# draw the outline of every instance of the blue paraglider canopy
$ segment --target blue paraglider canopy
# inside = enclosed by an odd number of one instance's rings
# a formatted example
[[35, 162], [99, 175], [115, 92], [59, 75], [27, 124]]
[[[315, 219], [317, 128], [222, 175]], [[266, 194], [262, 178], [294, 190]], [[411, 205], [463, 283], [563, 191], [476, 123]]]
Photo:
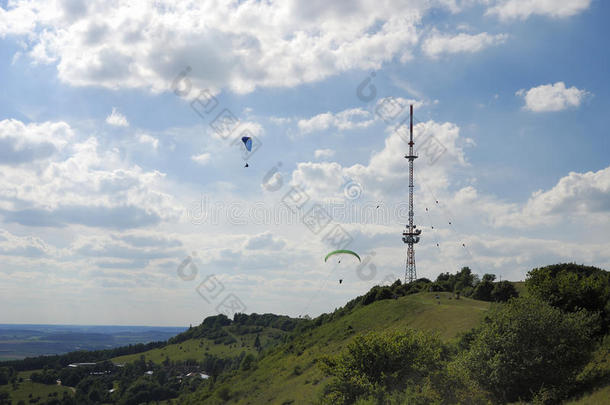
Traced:
[[242, 137], [241, 139], [245, 146], [247, 150], [247, 151], [251, 151], [252, 147], [252, 141], [251, 137]]

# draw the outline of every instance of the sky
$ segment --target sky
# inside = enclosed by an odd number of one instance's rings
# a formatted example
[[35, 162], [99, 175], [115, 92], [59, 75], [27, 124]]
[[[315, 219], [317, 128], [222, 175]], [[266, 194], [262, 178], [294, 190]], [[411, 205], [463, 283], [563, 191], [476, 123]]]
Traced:
[[[408, 220], [408, 106], [414, 106], [415, 174], [415, 222], [423, 234], [415, 249], [418, 277], [430, 278], [468, 266], [477, 274], [492, 273], [503, 280], [523, 280], [532, 268], [560, 262], [575, 262], [610, 269], [610, 144], [607, 127], [610, 102], [609, 2], [598, 0], [554, 0], [240, 1], [163, 1], [0, 0], [0, 323], [187, 325], [219, 313], [251, 312], [314, 316], [331, 311], [374, 286], [405, 278], [406, 248], [400, 237]], [[340, 247], [359, 252], [362, 264], [351, 256], [323, 260], [326, 253]], [[241, 137], [253, 139], [252, 151], [246, 150]]]

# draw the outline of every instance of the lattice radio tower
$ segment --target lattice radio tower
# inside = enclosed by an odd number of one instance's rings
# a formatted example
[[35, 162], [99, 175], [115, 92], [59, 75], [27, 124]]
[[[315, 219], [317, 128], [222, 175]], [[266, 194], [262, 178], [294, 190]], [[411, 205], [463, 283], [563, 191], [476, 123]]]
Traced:
[[413, 105], [410, 105], [410, 131], [409, 154], [404, 157], [409, 160], [409, 222], [404, 231], [402, 239], [405, 244], [407, 244], [407, 257], [405, 275], [405, 284], [417, 280], [414, 248], [414, 244], [418, 243], [420, 239], [421, 230], [416, 229], [416, 225], [413, 224], [414, 214], [414, 207], [413, 203], [414, 191], [414, 160], [418, 156], [414, 154], [413, 145], [414, 147], [413, 136]]

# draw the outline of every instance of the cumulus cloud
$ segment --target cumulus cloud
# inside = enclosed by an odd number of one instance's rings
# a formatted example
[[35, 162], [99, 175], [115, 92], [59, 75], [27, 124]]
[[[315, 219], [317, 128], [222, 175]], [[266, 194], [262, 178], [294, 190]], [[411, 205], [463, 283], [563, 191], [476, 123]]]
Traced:
[[206, 152], [201, 154], [191, 156], [191, 159], [198, 164], [203, 165], [205, 165], [209, 163], [211, 159], [211, 154]]
[[579, 107], [589, 92], [574, 87], [566, 88], [564, 82], [556, 82], [558, 83], [538, 86], [528, 90], [522, 89], [516, 92], [516, 96], [522, 96], [525, 100], [525, 109], [535, 112], [541, 112], [560, 111], [572, 107]]
[[501, 20], [520, 19], [525, 19], [532, 15], [542, 15], [557, 18], [563, 18], [572, 16], [582, 12], [590, 7], [591, 0], [499, 0], [493, 6], [488, 7], [487, 14], [497, 15]]
[[118, 111], [114, 106], [112, 110], [111, 114], [106, 117], [106, 122], [110, 125], [124, 127], [130, 126], [125, 116]]
[[330, 158], [334, 156], [335, 155], [335, 151], [331, 149], [317, 149], [316, 151], [315, 149], [314, 156], [317, 158]]
[[298, 126], [302, 133], [307, 133], [325, 130], [331, 128], [339, 130], [346, 130], [362, 128], [366, 128], [373, 124], [375, 120], [370, 112], [359, 108], [353, 108], [336, 113], [326, 112], [307, 119], [302, 119], [298, 121]]
[[507, 38], [506, 34], [491, 35], [485, 32], [474, 35], [463, 33], [458, 34], [454, 36], [446, 35], [437, 32], [425, 40], [422, 47], [425, 54], [430, 57], [435, 58], [445, 54], [466, 53], [473, 53], [478, 52], [487, 47], [504, 43]]
[[[95, 227], [128, 228], [155, 224], [166, 218], [175, 218], [178, 214], [173, 198], [163, 191], [164, 174], [157, 171], [145, 171], [137, 166], [132, 166], [123, 161], [118, 149], [102, 151], [95, 137], [76, 141], [68, 146], [59, 136], [53, 138], [57, 145], [63, 145], [61, 153], [44, 160], [16, 166], [9, 166], [0, 171], [0, 209], [5, 221], [31, 226], [61, 227], [72, 223]], [[72, 129], [64, 123], [31, 124], [27, 126], [17, 121], [11, 121], [10, 127], [35, 132], [40, 128], [60, 128], [56, 131], [44, 132], [45, 136], [53, 136], [58, 130], [60, 134], [73, 134]]]
[[152, 149], [157, 149], [159, 145], [159, 140], [147, 134], [140, 134], [138, 137], [138, 141], [143, 144], [148, 144], [154, 148]]
[[[301, 162], [293, 172], [291, 180], [292, 184], [303, 186], [309, 194], [318, 198], [343, 198], [343, 186], [347, 179], [360, 183], [367, 194], [371, 194], [377, 198], [403, 192], [408, 176], [407, 164], [403, 154], [396, 151], [408, 151], [408, 138], [406, 125], [388, 128], [389, 134], [381, 151], [373, 153], [367, 165], [357, 164], [345, 167], [336, 162]], [[459, 138], [459, 127], [451, 123], [439, 123], [429, 121], [415, 125], [414, 129], [416, 149], [420, 156], [418, 163], [418, 179], [434, 189], [442, 188], [447, 185], [449, 169], [467, 164], [462, 146], [471, 140]]]
[[255, 250], [259, 250], [263, 249], [272, 250], [279, 250], [283, 248], [286, 244], [282, 239], [275, 237], [269, 232], [265, 232], [248, 238], [244, 244], [244, 249]]
[[607, 218], [610, 214], [610, 167], [594, 172], [579, 173], [573, 172], [559, 180], [554, 187], [546, 191], [540, 190], [534, 193], [523, 207], [516, 209], [510, 210], [497, 218], [496, 224], [520, 228], [544, 224], [549, 225], [558, 223], [562, 221], [570, 221], [574, 220], [581, 221], [585, 218], [587, 223], [608, 224]]
[[34, 236], [20, 236], [14, 235], [4, 229], [0, 229], [0, 256], [20, 256], [38, 258], [57, 254], [57, 249], [50, 246], [41, 238]]
[[288, 87], [321, 80], [335, 74], [353, 69], [379, 69], [383, 63], [395, 59], [408, 60], [419, 38], [418, 26], [423, 15], [434, 7], [451, 7], [453, 2], [438, 2], [405, 0], [383, 3], [371, 0], [348, 4], [341, 2], [302, 1], [263, 2], [253, 1], [235, 2], [227, 0], [212, 4], [195, 1], [176, 3], [168, 0], [135, 3], [91, 1], [74, 8], [72, 1], [18, 0], [0, 9], [0, 35], [20, 35], [25, 39], [26, 53], [38, 63], [56, 63], [59, 80], [75, 86], [101, 86], [113, 89], [124, 88], [145, 88], [156, 92], [168, 90], [180, 71], [191, 66], [189, 79], [195, 87], [215, 90], [229, 88], [237, 92], [249, 92], [259, 86]]
[[64, 122], [47, 122], [38, 124], [36, 123], [25, 124], [17, 120], [11, 119], [0, 120], [0, 165], [13, 165], [25, 163], [48, 158], [57, 152], [62, 150], [74, 136], [74, 134], [69, 125]]

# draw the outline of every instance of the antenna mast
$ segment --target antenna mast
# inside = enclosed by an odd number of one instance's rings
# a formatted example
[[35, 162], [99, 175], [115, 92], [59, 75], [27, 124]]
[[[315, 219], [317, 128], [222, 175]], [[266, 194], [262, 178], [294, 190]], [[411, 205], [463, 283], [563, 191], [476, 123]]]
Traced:
[[413, 139], [413, 105], [410, 105], [410, 131], [409, 154], [404, 157], [409, 160], [409, 222], [404, 231], [402, 239], [405, 244], [407, 244], [407, 256], [405, 276], [405, 283], [413, 282], [417, 279], [414, 249], [414, 244], [418, 243], [420, 239], [421, 230], [416, 229], [416, 225], [413, 224], [414, 216], [413, 191], [414, 191], [414, 159], [418, 158], [414, 153], [413, 148], [414, 144]]

